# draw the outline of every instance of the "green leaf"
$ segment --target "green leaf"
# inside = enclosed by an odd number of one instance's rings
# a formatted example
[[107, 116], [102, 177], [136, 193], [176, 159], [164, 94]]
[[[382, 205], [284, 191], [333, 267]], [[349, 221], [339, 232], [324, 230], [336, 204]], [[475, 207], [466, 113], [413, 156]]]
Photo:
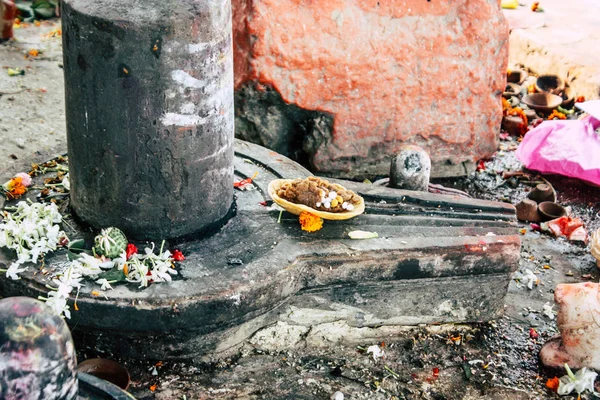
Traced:
[[100, 279], [101, 278], [105, 278], [109, 281], [125, 281], [126, 277], [122, 270], [119, 270], [115, 268], [114, 268], [110, 270], [102, 273], [98, 275]]
[[34, 11], [30, 5], [26, 4], [22, 4], [16, 3], [16, 7], [19, 12], [19, 16], [23, 21], [28, 22], [32, 21], [34, 17]]
[[54, 9], [52, 8], [44, 8], [40, 7], [33, 10], [36, 16], [43, 19], [49, 19], [55, 16]]
[[68, 248], [70, 251], [79, 252], [86, 250], [85, 245], [85, 240], [83, 239], [76, 239], [78, 240], [71, 241], [69, 244]]
[[86, 253], [90, 254], [90, 250], [85, 248], [85, 240], [81, 239], [79, 239], [70, 242], [67, 251], [67, 256], [69, 260], [69, 261], [73, 261], [79, 258], [81, 253]]
[[357, 231], [352, 231], [348, 233], [348, 236], [352, 239], [368, 239], [377, 238], [379, 237], [377, 233], [375, 232], [370, 232], [366, 231], [356, 230]]
[[53, 8], [53, 5], [47, 0], [35, 0], [31, 6], [31, 7], [35, 9], [36, 8]]

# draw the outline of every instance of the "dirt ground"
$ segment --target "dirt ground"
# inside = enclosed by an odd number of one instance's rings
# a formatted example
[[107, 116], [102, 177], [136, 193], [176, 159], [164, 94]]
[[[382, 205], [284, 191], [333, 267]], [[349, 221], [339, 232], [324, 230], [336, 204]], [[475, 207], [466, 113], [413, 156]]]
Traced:
[[[79, 360], [97, 356], [117, 359], [128, 368], [132, 379], [131, 393], [140, 399], [330, 399], [339, 390], [348, 399], [541, 399], [559, 397], [545, 388], [546, 379], [553, 375], [541, 370], [537, 354], [545, 340], [556, 333], [555, 321], [544, 313], [544, 305], [553, 305], [553, 291], [558, 282], [598, 281], [598, 270], [587, 248], [533, 231], [528, 224], [521, 224], [524, 229], [520, 272], [530, 268], [539, 278], [539, 284], [531, 290], [513, 279], [506, 299], [505, 318], [488, 323], [466, 326], [417, 327], [407, 336], [400, 338], [382, 338], [386, 357], [376, 360], [364, 350], [378, 343], [365, 343], [357, 347], [346, 347], [334, 344], [324, 349], [305, 349], [273, 354], [248, 350], [234, 359], [218, 360], [211, 364], [123, 360], [116, 354], [104, 354], [95, 349], [79, 349]], [[63, 78], [60, 38], [43, 36], [57, 28], [56, 22], [47, 22], [38, 27], [33, 25], [16, 30], [16, 40], [0, 45], [0, 136], [0, 165], [7, 167], [49, 152], [60, 153], [66, 151]], [[512, 179], [499, 179], [503, 170], [518, 170], [522, 168], [514, 156], [515, 140], [501, 141], [501, 148], [495, 159], [486, 164], [486, 169], [466, 178], [441, 182], [445, 185], [461, 188], [475, 197], [517, 203], [534, 184]], [[589, 230], [599, 228], [600, 191], [573, 180], [546, 176], [555, 186], [560, 204], [573, 207], [574, 214], [584, 219]], [[25, 69], [25, 76], [8, 77], [7, 67]], [[30, 49], [39, 49], [38, 57], [26, 56]]]

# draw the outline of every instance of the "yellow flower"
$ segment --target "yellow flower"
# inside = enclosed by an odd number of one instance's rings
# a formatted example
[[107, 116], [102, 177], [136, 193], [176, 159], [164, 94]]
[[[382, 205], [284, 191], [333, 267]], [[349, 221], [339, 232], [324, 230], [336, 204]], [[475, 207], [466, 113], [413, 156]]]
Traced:
[[319, 217], [308, 212], [302, 212], [299, 217], [299, 220], [302, 230], [309, 232], [317, 231], [321, 229], [323, 225], [323, 220]]

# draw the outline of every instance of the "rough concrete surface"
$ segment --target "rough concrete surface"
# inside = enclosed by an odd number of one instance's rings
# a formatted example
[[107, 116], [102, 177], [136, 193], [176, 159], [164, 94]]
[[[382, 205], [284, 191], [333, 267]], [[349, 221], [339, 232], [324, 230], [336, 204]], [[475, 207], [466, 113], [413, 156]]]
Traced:
[[[45, 35], [61, 26], [57, 20], [44, 22], [38, 27], [32, 24], [15, 30], [16, 39], [0, 45], [0, 138], [0, 165], [8, 167], [36, 152], [66, 151], [63, 73], [62, 64], [61, 36], [47, 38]], [[9, 77], [7, 73], [7, 67], [25, 69], [25, 75]], [[26, 56], [30, 49], [37, 49], [41, 53], [36, 57]]]
[[[235, 80], [238, 91], [249, 85], [258, 90], [275, 90], [285, 103], [331, 116], [333, 125], [325, 129], [316, 128], [308, 121], [302, 144], [312, 171], [344, 178], [364, 178], [388, 174], [390, 159], [404, 143], [420, 145], [428, 151], [433, 163], [432, 176], [447, 176], [458, 168], [465, 175], [464, 162], [484, 158], [494, 153], [499, 128], [500, 92], [504, 89], [508, 47], [508, 27], [496, 0], [435, 0], [374, 1], [340, 0], [321, 2], [310, 2], [295, 0], [234, 0], [233, 8]], [[275, 122], [282, 111], [267, 103], [262, 103], [267, 120]], [[276, 125], [255, 120], [253, 111], [247, 121], [260, 131]], [[288, 141], [297, 141], [282, 124], [279, 135], [291, 136]], [[246, 140], [245, 132], [238, 130], [238, 136]], [[257, 142], [270, 148], [272, 142]]]
[[529, 2], [524, 6], [514, 10], [510, 9], [503, 10], [511, 29], [509, 51], [509, 65], [522, 64], [539, 74], [557, 74], [570, 83], [577, 95], [582, 95], [589, 99], [596, 99], [600, 97], [600, 54], [597, 50], [600, 39], [599, 23], [600, 19], [600, 3], [595, 0], [564, 1], [560, 0], [545, 0], [539, 3], [545, 11], [540, 13], [532, 13]]

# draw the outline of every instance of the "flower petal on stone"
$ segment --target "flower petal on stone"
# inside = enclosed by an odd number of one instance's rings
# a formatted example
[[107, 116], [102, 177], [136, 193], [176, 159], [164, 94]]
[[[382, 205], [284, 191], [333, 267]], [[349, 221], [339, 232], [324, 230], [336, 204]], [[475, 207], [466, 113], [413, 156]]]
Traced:
[[379, 238], [378, 233], [374, 232], [364, 231], [360, 230], [356, 230], [348, 233], [348, 236], [352, 239], [366, 239]]

